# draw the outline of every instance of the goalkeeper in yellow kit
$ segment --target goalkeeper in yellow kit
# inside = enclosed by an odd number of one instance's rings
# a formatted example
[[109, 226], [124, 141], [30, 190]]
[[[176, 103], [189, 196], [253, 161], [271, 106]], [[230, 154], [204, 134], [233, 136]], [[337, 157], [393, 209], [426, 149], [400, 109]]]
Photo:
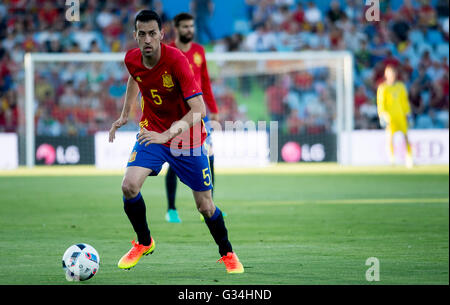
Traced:
[[407, 135], [408, 129], [408, 117], [410, 117], [410, 107], [408, 99], [408, 93], [406, 87], [403, 82], [397, 80], [397, 72], [395, 66], [388, 65], [385, 69], [385, 81], [379, 85], [377, 92], [377, 107], [381, 126], [386, 128], [386, 132], [390, 153], [389, 157], [391, 164], [395, 164], [395, 158], [393, 141], [393, 137], [396, 132], [400, 132], [404, 134], [407, 149], [406, 164], [407, 167], [413, 167], [412, 149]]

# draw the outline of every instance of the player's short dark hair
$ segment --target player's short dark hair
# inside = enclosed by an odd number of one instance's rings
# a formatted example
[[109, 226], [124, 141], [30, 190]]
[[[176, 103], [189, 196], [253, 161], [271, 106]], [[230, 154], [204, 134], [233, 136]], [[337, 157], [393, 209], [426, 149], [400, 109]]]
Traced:
[[178, 27], [181, 21], [188, 20], [194, 20], [194, 16], [188, 13], [179, 13], [181, 14], [177, 14], [173, 19], [174, 25], [176, 27]]
[[152, 21], [153, 20], [157, 22], [159, 30], [163, 29], [162, 28], [162, 22], [160, 17], [155, 11], [151, 10], [142, 10], [136, 15], [134, 24], [135, 26], [135, 30], [137, 30], [137, 21], [146, 22]]

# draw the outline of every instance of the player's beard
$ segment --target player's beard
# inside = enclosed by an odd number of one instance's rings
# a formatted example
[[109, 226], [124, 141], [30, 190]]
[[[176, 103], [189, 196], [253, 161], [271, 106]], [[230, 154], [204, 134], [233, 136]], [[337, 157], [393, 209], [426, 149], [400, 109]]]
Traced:
[[184, 44], [186, 44], [192, 41], [194, 37], [194, 36], [192, 33], [191, 35], [187, 36], [189, 35], [180, 35], [180, 38], [179, 36], [180, 42], [182, 42]]

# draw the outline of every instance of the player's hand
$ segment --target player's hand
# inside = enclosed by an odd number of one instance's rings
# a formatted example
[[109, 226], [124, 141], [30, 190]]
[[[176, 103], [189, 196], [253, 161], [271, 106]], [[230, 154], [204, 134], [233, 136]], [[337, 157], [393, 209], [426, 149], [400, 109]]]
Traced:
[[127, 118], [120, 117], [120, 118], [113, 123], [111, 128], [109, 132], [109, 142], [111, 143], [114, 141], [115, 137], [115, 133], [117, 129], [118, 129], [127, 123]]
[[407, 115], [408, 126], [412, 128], [413, 126], [414, 128], [414, 117], [410, 114]]
[[380, 119], [380, 125], [383, 129], [384, 128], [389, 124], [389, 117], [386, 115], [381, 115], [379, 119]]
[[144, 128], [142, 128], [139, 133], [137, 141], [138, 141], [140, 145], [144, 144], [144, 142], [146, 147], [150, 144], [163, 144], [169, 141], [169, 136], [165, 133], [160, 133], [153, 131], [149, 131]]

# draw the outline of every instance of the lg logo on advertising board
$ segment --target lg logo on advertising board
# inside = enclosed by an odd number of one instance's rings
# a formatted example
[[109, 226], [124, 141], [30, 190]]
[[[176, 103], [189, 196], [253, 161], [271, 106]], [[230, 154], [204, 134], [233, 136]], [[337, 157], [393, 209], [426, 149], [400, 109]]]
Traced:
[[75, 164], [79, 163], [80, 159], [80, 155], [79, 148], [73, 145], [66, 147], [65, 150], [63, 146], [58, 145], [56, 149], [51, 145], [46, 143], [42, 143], [37, 149], [36, 154], [36, 160], [40, 161], [41, 159], [47, 165], [51, 165], [56, 163], [59, 164]]
[[312, 144], [313, 145], [307, 144], [300, 145], [298, 142], [290, 141], [285, 144], [282, 148], [281, 153], [282, 159], [286, 162], [291, 162], [289, 163], [302, 161], [309, 162], [320, 162], [324, 161], [326, 156], [325, 149], [324, 145], [320, 143]]

